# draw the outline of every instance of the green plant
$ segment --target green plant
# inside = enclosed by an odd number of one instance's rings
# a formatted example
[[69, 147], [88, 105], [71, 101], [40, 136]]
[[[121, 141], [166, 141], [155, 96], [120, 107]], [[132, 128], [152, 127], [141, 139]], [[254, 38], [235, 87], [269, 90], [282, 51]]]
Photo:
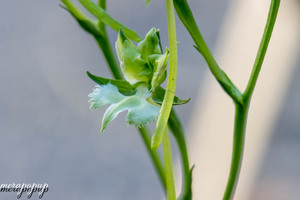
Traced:
[[[70, 0], [61, 0], [65, 7], [83, 29], [92, 35], [98, 44], [115, 79], [109, 79], [97, 76], [87, 72], [88, 76], [99, 85], [94, 90], [90, 95], [91, 109], [100, 108], [107, 104], [111, 104], [106, 111], [103, 118], [101, 131], [104, 131], [107, 126], [120, 112], [128, 110], [126, 122], [137, 126], [153, 163], [168, 199], [172, 200], [176, 199], [172, 160], [172, 153], [169, 138], [169, 130], [171, 131], [177, 143], [180, 153], [183, 172], [183, 186], [179, 199], [192, 199], [192, 173], [193, 167], [190, 167], [184, 131], [179, 119], [172, 106], [186, 104], [189, 100], [183, 100], [175, 96], [177, 75], [177, 44], [174, 7], [177, 14], [195, 42], [195, 47], [205, 59], [211, 72], [224, 90], [232, 99], [235, 105], [234, 142], [231, 169], [223, 199], [227, 200], [233, 198], [239, 174], [242, 158], [247, 117], [251, 99], [271, 36], [279, 7], [280, 0], [272, 0], [267, 21], [262, 39], [247, 87], [244, 92], [240, 91], [232, 82], [225, 72], [221, 70], [204, 40], [186, 0], [166, 0], [166, 8], [168, 27], [169, 48], [163, 53], [158, 29], [152, 28], [143, 39], [135, 32], [126, 27], [116, 20], [106, 12], [106, 0], [99, 0], [98, 5], [90, 0], [78, 0], [86, 10], [90, 12], [96, 19], [92, 19], [84, 13]], [[116, 49], [120, 65], [120, 69], [113, 55], [106, 31], [106, 25], [119, 33], [116, 45]], [[152, 139], [146, 126], [151, 122], [157, 120]], [[164, 157], [164, 166], [159, 154], [155, 151], [162, 142]], [[159, 86], [167, 79], [166, 90]], [[137, 47], [130, 41], [138, 42]], [[169, 63], [168, 76], [166, 70]]]

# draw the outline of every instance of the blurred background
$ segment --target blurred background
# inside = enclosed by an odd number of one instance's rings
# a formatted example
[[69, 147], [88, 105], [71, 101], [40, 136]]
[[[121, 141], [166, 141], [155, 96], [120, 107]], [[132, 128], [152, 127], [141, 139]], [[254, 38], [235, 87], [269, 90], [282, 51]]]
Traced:
[[[164, 199], [161, 187], [139, 134], [132, 125], [127, 127], [124, 119], [127, 113], [123, 113], [111, 123], [104, 134], [100, 134], [101, 120], [105, 109], [93, 111], [89, 110], [88, 95], [95, 85], [85, 74], [87, 70], [94, 74], [105, 77], [111, 77], [101, 53], [92, 37], [84, 32], [67, 12], [59, 7], [60, 1], [1, 1], [0, 6], [0, 94], [0, 164], [0, 184], [9, 183], [49, 183], [49, 190], [42, 199], [132, 200], [136, 199], [151, 200]], [[299, 104], [300, 94], [299, 12], [300, 4], [298, 0], [284, 0], [281, 5], [278, 18], [282, 25], [275, 26], [275, 37], [271, 39], [270, 48], [277, 50], [272, 57], [267, 54], [266, 61], [253, 100], [258, 99], [262, 107], [250, 107], [249, 123], [249, 147], [246, 140], [246, 152], [259, 149], [250, 159], [253, 168], [242, 168], [240, 181], [252, 179], [240, 186], [243, 194], [236, 199], [278, 200], [283, 199], [296, 200], [300, 199], [300, 108]], [[243, 85], [249, 75], [266, 19], [269, 1], [242, 1], [237, 5], [235, 0], [188, 0], [197, 22], [208, 45], [215, 54], [222, 67], [233, 77], [233, 81], [243, 89]], [[201, 146], [205, 143], [206, 133], [213, 130], [203, 119], [215, 119], [205, 115], [205, 110], [218, 107], [208, 100], [212, 93], [220, 94], [232, 113], [233, 107], [231, 102], [210, 74], [204, 61], [198, 52], [192, 47], [193, 42], [181, 22], [177, 19], [177, 36], [179, 41], [178, 80], [176, 95], [183, 98], [192, 98], [188, 104], [176, 108], [185, 128], [191, 154], [191, 164], [196, 163], [194, 178], [195, 199], [221, 199], [221, 196], [201, 196], [197, 188], [208, 185], [213, 193], [219, 194], [218, 187], [206, 180], [196, 182], [210, 173], [201, 174], [201, 164], [213, 169], [208, 162], [201, 162]], [[135, 31], [143, 37], [151, 27], [155, 27], [161, 30], [162, 47], [168, 46], [165, 6], [161, 1], [154, 0], [146, 7], [143, 0], [115, 0], [107, 2], [107, 9], [112, 16]], [[232, 139], [232, 122], [225, 123], [231, 130], [208, 135], [215, 138], [221, 136]], [[180, 169], [177, 148], [173, 145], [177, 176], [180, 183]], [[233, 117], [225, 111], [218, 108], [212, 116], [223, 116], [224, 120]], [[0, 199], [16, 199], [16, 193], [0, 193]], [[245, 43], [255, 36], [249, 31], [258, 32], [253, 43], [254, 49], [247, 53], [250, 46]], [[108, 28], [109, 37], [113, 46], [118, 34]], [[233, 52], [247, 55], [243, 60], [246, 64], [242, 68], [237, 58], [244, 58]], [[224, 169], [223, 176], [227, 178], [229, 165], [217, 166]], [[245, 16], [258, 16], [259, 26], [255, 28], [255, 18]], [[268, 63], [278, 63], [278, 72], [274, 69]], [[220, 188], [224, 188], [226, 182], [218, 181]], [[271, 79], [275, 72], [280, 75], [275, 80]], [[223, 151], [223, 145], [219, 143], [216, 149]], [[245, 36], [240, 38], [229, 36], [234, 34]], [[245, 163], [251, 157], [244, 154]], [[261, 124], [255, 124], [253, 120], [258, 119]], [[259, 87], [265, 96], [260, 97]], [[222, 108], [223, 100], [217, 99]], [[197, 124], [202, 124], [203, 130], [198, 128]], [[217, 157], [209, 156], [214, 160], [221, 160]], [[247, 77], [240, 81], [237, 77]], [[37, 194], [33, 194], [33, 199], [37, 199]], [[227, 151], [231, 151], [230, 142]], [[211, 85], [217, 89], [210, 90]], [[233, 49], [242, 44], [241, 48]], [[250, 136], [256, 135], [254, 139]]]

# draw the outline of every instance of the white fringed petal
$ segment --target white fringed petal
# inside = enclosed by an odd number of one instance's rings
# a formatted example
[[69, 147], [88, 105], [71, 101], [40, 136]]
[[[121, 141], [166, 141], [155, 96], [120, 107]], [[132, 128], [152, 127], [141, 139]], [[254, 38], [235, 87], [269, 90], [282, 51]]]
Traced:
[[156, 120], [159, 112], [160, 108], [150, 103], [146, 99], [151, 95], [148, 91], [147, 87], [143, 86], [138, 87], [135, 95], [129, 96], [125, 96], [121, 94], [116, 86], [109, 84], [102, 86], [96, 86], [96, 88], [89, 96], [90, 98], [91, 108], [99, 108], [105, 106], [103, 105], [111, 104], [106, 111], [103, 117], [102, 124], [101, 132], [103, 132], [111, 121], [116, 118], [119, 113], [128, 110], [128, 113], [126, 118], [126, 122], [130, 124], [134, 124], [140, 127], [141, 126], [147, 125]]

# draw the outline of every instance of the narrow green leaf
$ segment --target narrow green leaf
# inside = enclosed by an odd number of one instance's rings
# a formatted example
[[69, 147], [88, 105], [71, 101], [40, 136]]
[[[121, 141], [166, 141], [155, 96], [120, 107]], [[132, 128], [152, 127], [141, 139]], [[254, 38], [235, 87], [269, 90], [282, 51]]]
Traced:
[[[160, 86], [158, 86], [152, 94], [152, 96], [151, 96], [154, 102], [160, 105], [162, 104], [165, 94], [166, 91]], [[188, 103], [190, 100], [190, 98], [186, 100], [181, 99], [176, 96], [174, 96], [173, 105], [174, 106], [176, 105], [180, 105]]]
[[122, 80], [116, 80], [100, 77], [94, 75], [87, 71], [87, 75], [95, 82], [100, 85], [105, 85], [109, 83], [116, 86], [118, 88], [119, 92], [125, 95], [131, 95], [136, 93], [135, 89], [129, 82]]
[[188, 190], [184, 192], [186, 193], [182, 193], [178, 199], [179, 200], [191, 200], [192, 198], [192, 176], [195, 165], [193, 165], [189, 171], [188, 180], [188, 186], [187, 188]]
[[122, 28], [124, 32], [131, 40], [136, 41], [138, 42], [142, 40], [135, 31], [129, 29], [116, 20], [111, 16], [103, 9], [91, 0], [79, 0], [80, 3], [94, 16], [102, 22], [113, 29], [114, 30], [118, 32], [121, 28]]

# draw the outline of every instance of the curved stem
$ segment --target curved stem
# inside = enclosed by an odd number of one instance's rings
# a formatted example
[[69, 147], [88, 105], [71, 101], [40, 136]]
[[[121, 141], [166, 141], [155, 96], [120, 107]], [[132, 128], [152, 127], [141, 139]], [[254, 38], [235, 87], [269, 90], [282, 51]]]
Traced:
[[175, 94], [177, 75], [177, 50], [176, 27], [174, 10], [173, 1], [171, 0], [166, 0], [167, 19], [168, 23], [168, 33], [170, 53], [169, 57], [170, 59], [168, 78], [166, 89], [166, 91], [159, 114], [154, 132], [152, 138], [151, 145], [152, 149], [157, 149], [159, 146], [161, 142], [164, 131], [167, 126], [168, 119], [170, 114], [173, 103], [174, 96]]
[[169, 127], [173, 134], [179, 148], [179, 151], [181, 156], [181, 160], [183, 176], [182, 190], [180, 195], [180, 199], [188, 200], [192, 199], [192, 189], [191, 184], [192, 182], [191, 171], [190, 167], [188, 154], [186, 142], [183, 128], [179, 119], [174, 109], [172, 109], [170, 115], [168, 123]]
[[[121, 73], [117, 64], [115, 60], [114, 55], [112, 51], [110, 43], [107, 35], [106, 28], [105, 24], [99, 20], [98, 19], [98, 24], [100, 35], [99, 37], [95, 36], [94, 37], [98, 44], [106, 60], [113, 75], [116, 79], [123, 79]], [[104, 10], [106, 10], [106, 0], [99, 0], [98, 3], [99, 6]]]
[[227, 94], [236, 102], [243, 103], [242, 96], [241, 92], [238, 89], [231, 81], [227, 76], [224, 71], [220, 68], [208, 47], [196, 23], [190, 8], [186, 0], [174, 0], [174, 5], [178, 16], [190, 34], [196, 45], [195, 47], [202, 55], [206, 61], [208, 65], [210, 70], [219, 83]]
[[148, 153], [150, 156], [153, 162], [153, 164], [157, 173], [159, 177], [159, 179], [164, 189], [165, 192], [166, 190], [166, 186], [165, 171], [161, 161], [161, 159], [158, 153], [154, 151], [151, 150], [150, 137], [151, 139], [149, 131], [145, 128], [138, 128], [138, 132], [139, 131], [145, 145]]
[[105, 33], [104, 35], [101, 35], [101, 37], [94, 37], [97, 42], [99, 46], [102, 51], [102, 52], [113, 75], [116, 79], [123, 79], [118, 66], [115, 60], [114, 55], [112, 51], [111, 46], [110, 46], [108, 38], [106, 34], [106, 30], [104, 28], [102, 31], [102, 34]]
[[235, 118], [234, 134], [233, 149], [232, 157], [231, 166], [230, 172], [226, 188], [223, 198], [223, 200], [228, 200], [233, 199], [240, 171], [243, 153], [246, 122], [248, 110], [257, 79], [260, 71], [272, 33], [278, 12], [279, 7], [280, 3], [280, 0], [272, 0], [269, 11], [267, 22], [265, 26], [264, 32], [257, 55], [253, 69], [247, 86], [245, 91], [243, 95], [243, 99], [244, 103], [243, 105], [236, 103]]
[[268, 16], [267, 23], [266, 23], [263, 35], [255, 61], [250, 78], [245, 91], [244, 94], [244, 98], [250, 99], [255, 87], [258, 77], [260, 71], [262, 66], [263, 62], [268, 46], [272, 33], [277, 16], [279, 8], [280, 2], [280, 0], [272, 0], [271, 3]]
[[169, 136], [168, 127], [166, 127], [164, 132], [162, 140], [163, 146], [164, 157], [165, 163], [165, 172], [167, 191], [167, 196], [168, 200], [176, 200], [176, 195], [175, 186], [173, 169], [172, 154], [170, 141]]

